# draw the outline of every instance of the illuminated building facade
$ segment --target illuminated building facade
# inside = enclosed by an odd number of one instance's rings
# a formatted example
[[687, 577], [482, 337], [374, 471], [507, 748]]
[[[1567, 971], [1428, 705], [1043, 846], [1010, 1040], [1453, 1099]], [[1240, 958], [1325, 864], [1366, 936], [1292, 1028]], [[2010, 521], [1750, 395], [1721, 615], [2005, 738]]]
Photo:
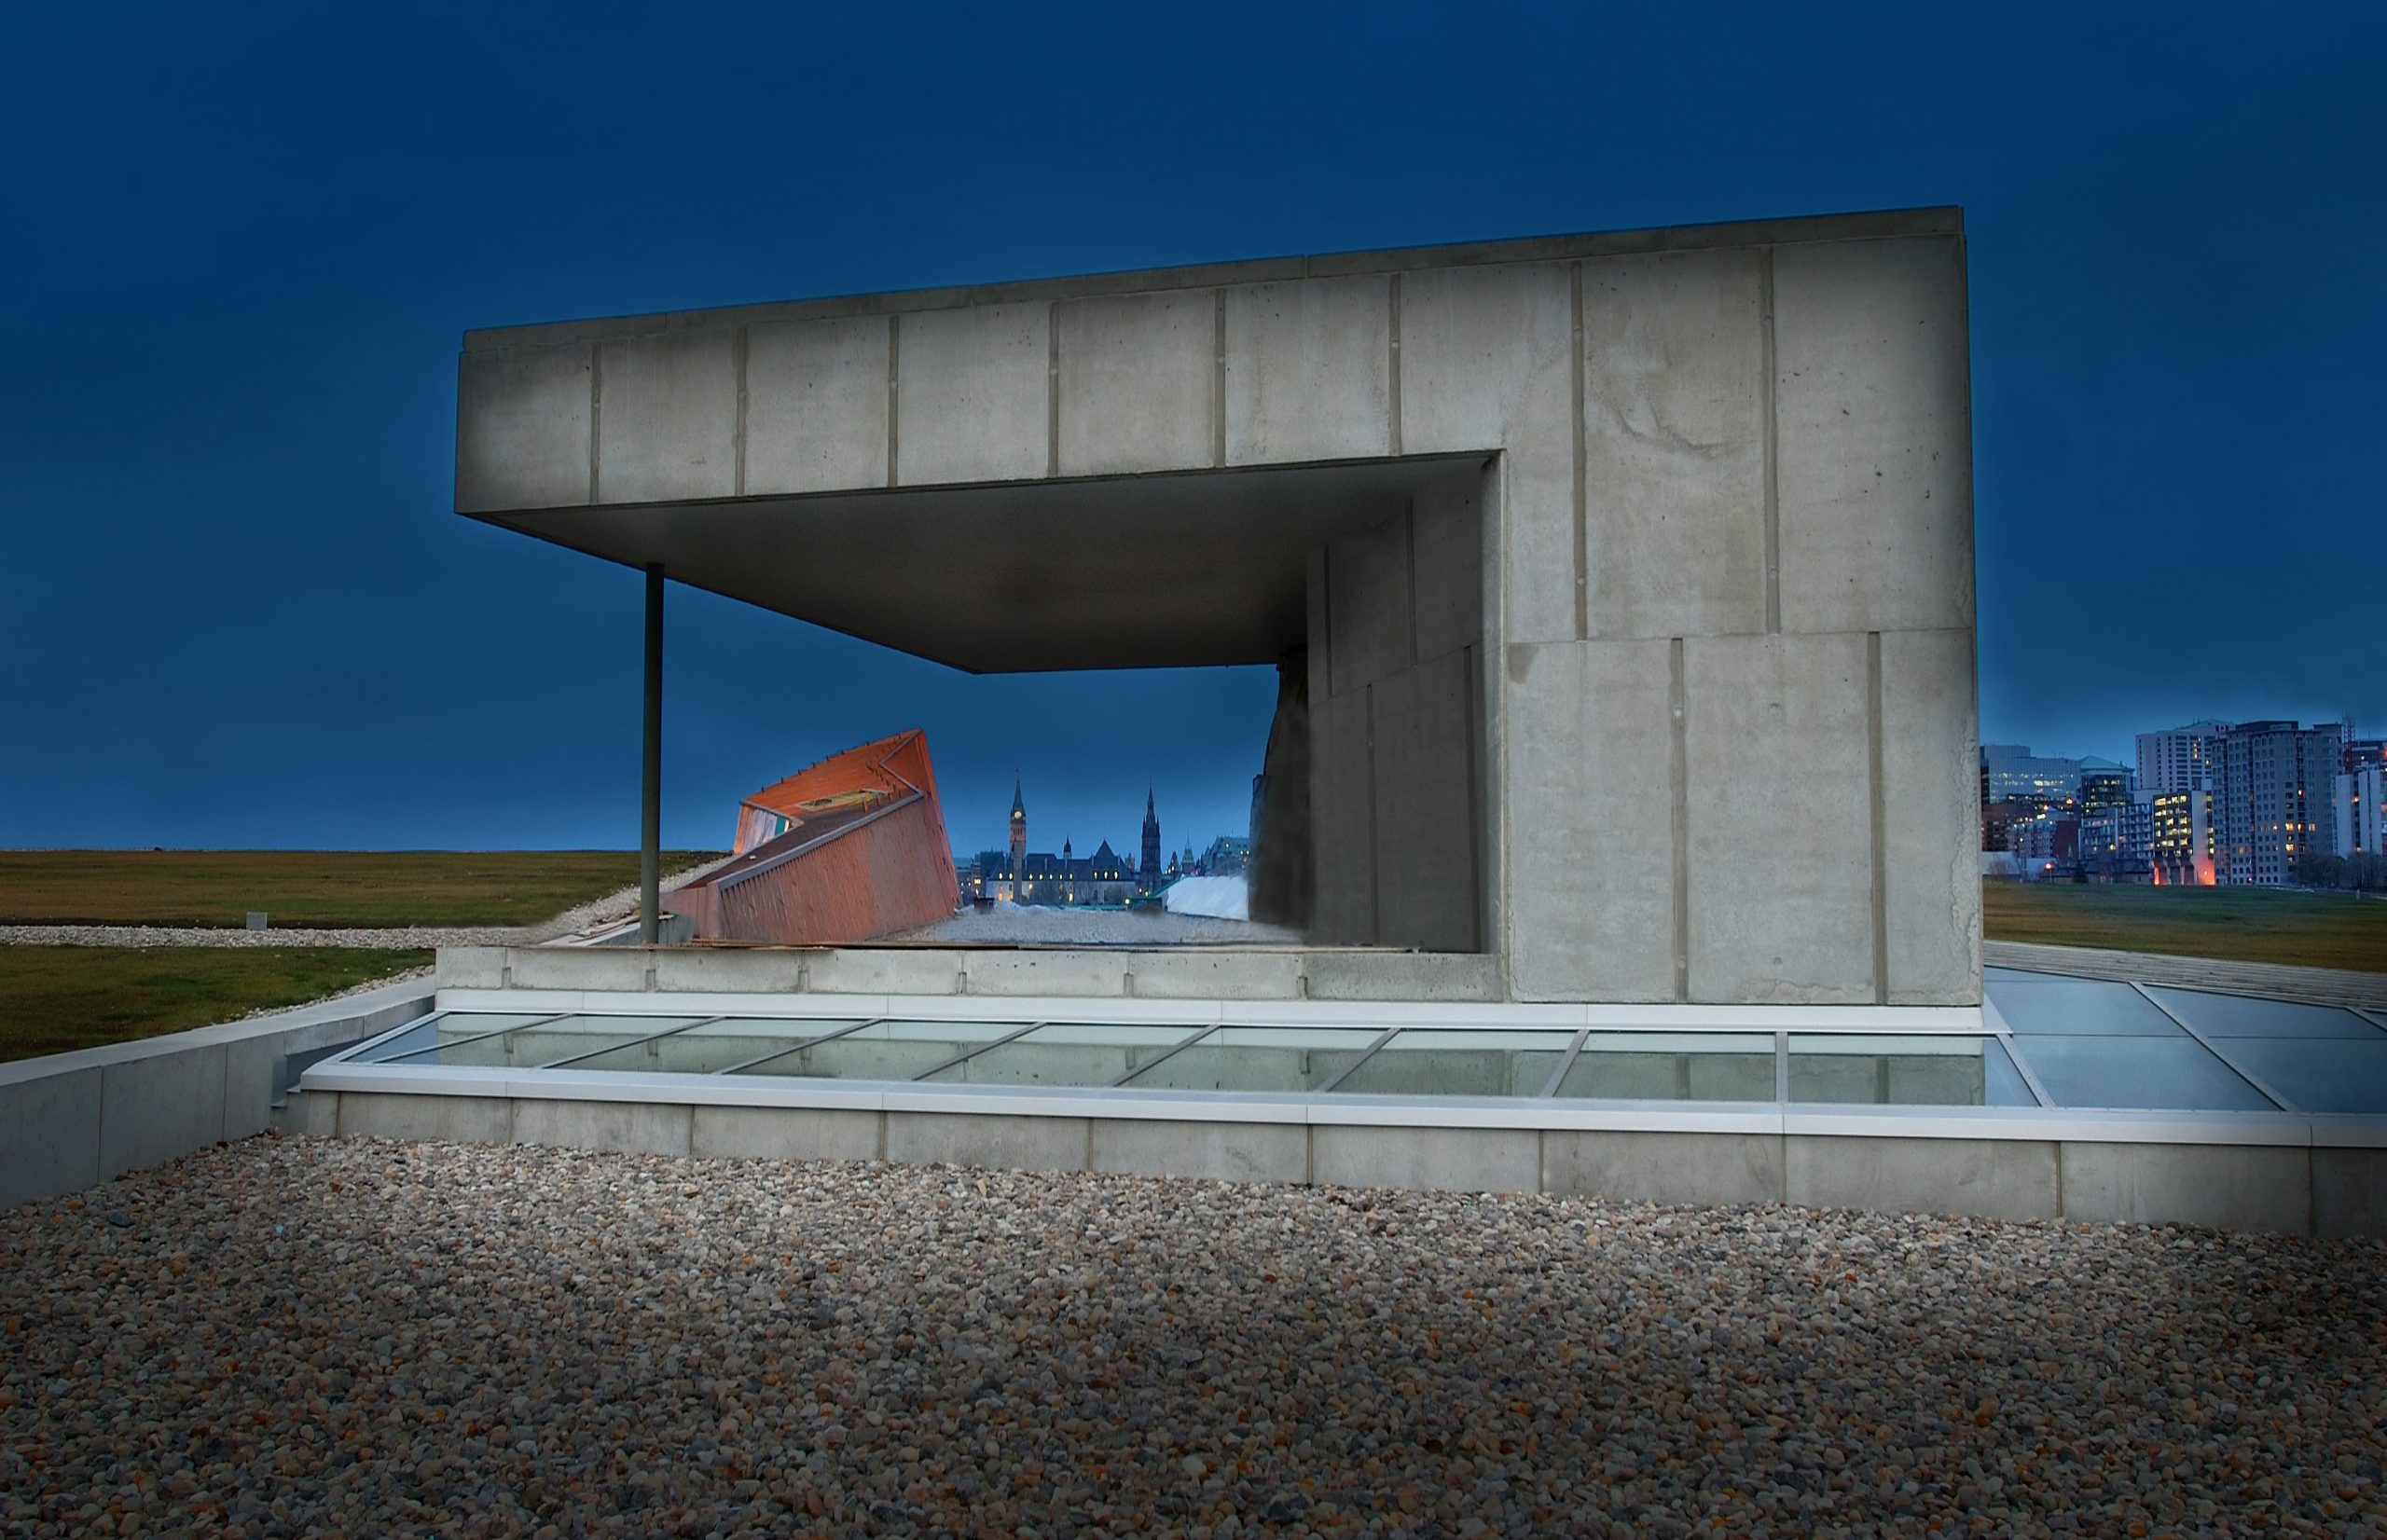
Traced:
[[2216, 859], [2216, 881], [2225, 886], [2285, 886], [2296, 881], [2298, 856], [2335, 847], [2333, 793], [2342, 759], [2342, 730], [2335, 723], [2304, 728], [2292, 721], [2257, 721], [2229, 726], [2221, 741], [2221, 773], [2217, 780], [2215, 819], [2221, 836]]
[[2334, 777], [2334, 853], [2342, 857], [2387, 855], [2387, 765], [2374, 760]]
[[2219, 739], [2227, 725], [2216, 721], [2202, 721], [2166, 730], [2136, 735], [2137, 780], [2140, 791], [2150, 794], [2212, 790], [2216, 772]]
[[2207, 789], [2159, 791], [2150, 798], [2151, 851], [2150, 855], [2154, 882], [2169, 886], [2213, 886], [2215, 881], [2213, 818], [2214, 794]]

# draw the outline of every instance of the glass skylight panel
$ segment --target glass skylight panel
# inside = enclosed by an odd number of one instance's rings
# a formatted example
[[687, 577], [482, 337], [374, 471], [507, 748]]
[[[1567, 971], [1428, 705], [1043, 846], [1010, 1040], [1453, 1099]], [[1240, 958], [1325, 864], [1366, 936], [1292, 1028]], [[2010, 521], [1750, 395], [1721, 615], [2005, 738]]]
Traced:
[[1019, 1032], [1027, 1023], [948, 1022], [892, 1020], [872, 1023], [848, 1034], [824, 1038], [761, 1063], [740, 1067], [733, 1073], [777, 1077], [900, 1081], [910, 1080], [962, 1053]]
[[1925, 1107], [2036, 1106], [2035, 1097], [1994, 1038], [1948, 1035], [1907, 1036], [1798, 1034], [1789, 1036], [1789, 1099], [1792, 1103]]
[[2137, 1109], [2202, 1111], [2272, 1111], [2272, 1104], [2191, 1038], [2177, 1031], [2169, 1038], [2107, 1035], [2039, 1034], [2016, 1038], [2012, 1048], [2031, 1066], [2058, 1107], [2073, 1109]]
[[1335, 1093], [1506, 1097], [1539, 1095], [1574, 1038], [1573, 1031], [1403, 1029], [1333, 1087]]
[[928, 1083], [1040, 1085], [1071, 1087], [1105, 1087], [1166, 1053], [1203, 1029], [1195, 1024], [1047, 1024], [1011, 1042], [1000, 1044], [923, 1077]]
[[1377, 1029], [1225, 1026], [1209, 1033], [1190, 1047], [1161, 1059], [1125, 1082], [1128, 1090], [1164, 1089], [1262, 1092], [1306, 1092], [1320, 1089], [1383, 1035]]
[[[716, 1020], [703, 1020], [664, 1035], [628, 1042], [556, 1067], [592, 1071], [712, 1074], [856, 1024], [858, 1018], [836, 1020], [726, 1017]], [[660, 1034], [674, 1024], [655, 1020], [648, 1031]]]
[[2387, 1043], [2387, 1034], [2353, 1012], [2331, 1007], [2166, 987], [2150, 987], [2148, 991], [2166, 1008], [2199, 1031], [2215, 1038], [2338, 1038]]
[[1564, 1098], [1776, 1102], [1773, 1044], [1771, 1033], [1675, 1033], [1593, 1032], [1555, 1093]]
[[2126, 983], [2024, 975], [1996, 980], [1994, 994], [1997, 1009], [2015, 1034], [2091, 1035], [2173, 1038], [2184, 1036], [2177, 1024]]
[[457, 1050], [474, 1039], [486, 1038], [551, 1018], [555, 1013], [449, 1012], [427, 1018], [358, 1056], [358, 1063], [389, 1063], [402, 1061], [410, 1065], [486, 1061], [444, 1057], [431, 1050]]
[[2387, 1033], [2374, 1032], [2371, 1040], [2334, 1038], [2286, 1038], [2256, 1037], [2225, 1038], [2215, 1033], [2215, 1041], [2228, 1056], [2303, 1112], [2326, 1114], [2387, 1115]]

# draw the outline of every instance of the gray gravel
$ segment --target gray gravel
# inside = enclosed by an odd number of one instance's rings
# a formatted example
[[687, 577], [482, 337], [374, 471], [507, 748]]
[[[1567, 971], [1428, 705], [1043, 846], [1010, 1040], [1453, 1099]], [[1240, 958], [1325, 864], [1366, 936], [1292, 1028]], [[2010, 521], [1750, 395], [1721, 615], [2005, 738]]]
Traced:
[[2380, 1489], [2387, 1346], [2379, 1286], [2387, 1247], [2162, 1230], [1907, 1220], [1782, 1209], [1672, 1210], [1535, 1198], [1419, 1195], [867, 1166], [786, 1165], [269, 1137], [218, 1148], [85, 1194], [0, 1213], [0, 1531], [12, 1534], [1229, 1534], [1284, 1533], [1847, 1535], [2387, 1533]]

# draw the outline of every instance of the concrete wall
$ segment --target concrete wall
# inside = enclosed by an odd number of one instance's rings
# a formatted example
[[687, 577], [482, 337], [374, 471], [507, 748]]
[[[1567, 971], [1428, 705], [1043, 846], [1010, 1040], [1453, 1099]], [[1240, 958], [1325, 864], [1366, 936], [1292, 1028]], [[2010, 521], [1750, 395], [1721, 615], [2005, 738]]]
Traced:
[[266, 1131], [286, 1057], [361, 1039], [431, 1010], [430, 984], [413, 980], [251, 1021], [0, 1065], [0, 1206], [90, 1187], [128, 1171], [165, 1162], [222, 1140], [244, 1137]]
[[1482, 474], [1437, 482], [1384, 522], [1331, 543], [1311, 561], [1309, 649], [1314, 851], [1318, 896], [1310, 934], [1321, 943], [1397, 945], [1461, 953], [1484, 949], [1484, 775]]
[[1312, 1121], [1301, 1107], [1276, 1107], [1276, 1121], [1155, 1115], [935, 1111], [922, 1107], [744, 1107], [489, 1095], [396, 1094], [350, 1090], [309, 1092], [310, 1133], [326, 1135], [558, 1145], [600, 1150], [683, 1155], [852, 1160], [1369, 1187], [1529, 1192], [1663, 1203], [1777, 1203], [1898, 1214], [2187, 1225], [2334, 1237], [2387, 1236], [2387, 1150], [2247, 1143], [2148, 1143], [2032, 1136], [1926, 1136], [1729, 1128], [1421, 1126], [1367, 1122], [1364, 1110]]
[[1517, 999], [1973, 1004], [1980, 999], [1968, 357], [1962, 221], [1944, 210], [1318, 257], [526, 328], [470, 336], [461, 367], [457, 508], [482, 515], [648, 502], [1480, 452], [1491, 469], [1464, 511], [1414, 499], [1408, 516], [1348, 533], [1312, 564], [1310, 634], [1318, 939], [1486, 951]]

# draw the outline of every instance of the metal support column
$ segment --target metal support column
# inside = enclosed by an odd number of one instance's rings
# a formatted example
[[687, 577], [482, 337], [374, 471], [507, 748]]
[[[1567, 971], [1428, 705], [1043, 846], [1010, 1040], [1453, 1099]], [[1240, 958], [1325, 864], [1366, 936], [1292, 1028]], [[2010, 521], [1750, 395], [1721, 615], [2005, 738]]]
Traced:
[[661, 751], [664, 569], [660, 563], [648, 563], [645, 569], [644, 675], [640, 900], [640, 944], [650, 947], [659, 943], [660, 859], [659, 821]]

